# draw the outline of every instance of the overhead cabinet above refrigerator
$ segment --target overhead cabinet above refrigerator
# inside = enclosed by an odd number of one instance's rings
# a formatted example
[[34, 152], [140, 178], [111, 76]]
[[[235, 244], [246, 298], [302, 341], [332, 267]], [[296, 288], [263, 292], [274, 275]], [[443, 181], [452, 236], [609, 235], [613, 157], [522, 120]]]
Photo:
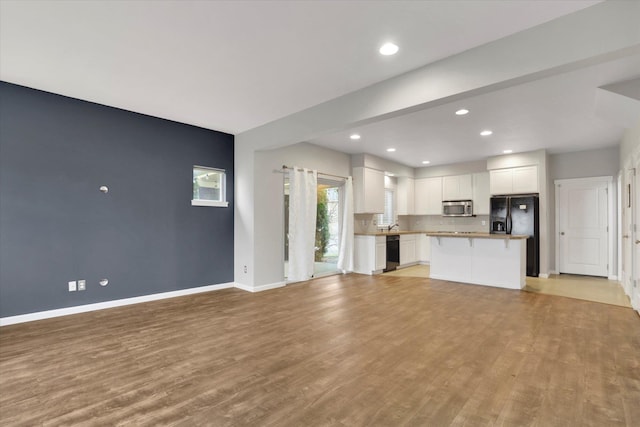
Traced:
[[520, 194], [539, 193], [538, 178], [538, 165], [492, 170], [490, 172], [490, 194], [495, 195]]

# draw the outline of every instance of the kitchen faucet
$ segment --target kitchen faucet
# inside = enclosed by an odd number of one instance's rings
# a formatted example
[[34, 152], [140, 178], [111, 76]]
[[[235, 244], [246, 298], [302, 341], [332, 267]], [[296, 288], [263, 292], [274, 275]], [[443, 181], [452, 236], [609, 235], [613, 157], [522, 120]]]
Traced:
[[395, 227], [400, 225], [396, 224], [398, 223], [391, 225], [388, 226], [388, 232], [389, 232]]

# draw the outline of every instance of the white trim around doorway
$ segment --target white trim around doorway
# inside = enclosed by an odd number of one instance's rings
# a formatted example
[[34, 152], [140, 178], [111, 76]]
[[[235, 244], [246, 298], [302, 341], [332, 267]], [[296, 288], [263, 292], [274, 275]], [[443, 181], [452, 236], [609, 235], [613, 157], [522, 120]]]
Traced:
[[599, 177], [573, 178], [571, 179], [558, 179], [554, 180], [555, 215], [555, 234], [554, 238], [555, 248], [555, 270], [560, 272], [560, 248], [558, 236], [558, 226], [560, 221], [559, 208], [559, 197], [558, 186], [562, 184], [577, 183], [585, 183], [601, 181], [607, 180], [607, 206], [608, 216], [607, 220], [608, 230], [608, 253], [607, 257], [608, 267], [607, 275], [608, 280], [617, 280], [618, 275], [616, 270], [614, 275], [614, 269], [617, 270], [618, 264], [615, 260], [615, 253], [614, 236], [617, 231], [616, 222], [615, 201], [613, 196], [615, 193], [614, 181], [612, 176], [601, 176]]

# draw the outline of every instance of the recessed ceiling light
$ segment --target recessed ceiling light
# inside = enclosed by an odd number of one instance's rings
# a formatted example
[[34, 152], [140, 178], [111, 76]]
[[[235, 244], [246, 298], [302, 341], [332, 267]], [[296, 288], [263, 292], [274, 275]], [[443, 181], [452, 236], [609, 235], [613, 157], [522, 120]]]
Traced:
[[392, 55], [398, 52], [399, 48], [398, 46], [392, 43], [386, 43], [380, 47], [379, 52], [381, 54], [387, 56]]
[[394, 148], [387, 148], [386, 151], [389, 152], [394, 152], [397, 150]]
[[509, 150], [511, 149], [507, 150], [502, 151], [504, 152], [502, 153], [507, 154], [513, 153], [513, 150]]
[[490, 130], [484, 130], [480, 132], [480, 135], [483, 136], [487, 136], [492, 135], [493, 132]]
[[358, 140], [362, 137], [358, 134], [352, 134], [351, 136], [350, 134], [350, 139], [353, 140]]
[[427, 160], [425, 160], [421, 162], [423, 163], [421, 164], [428, 164], [431, 162]]
[[469, 113], [469, 110], [467, 109], [460, 109], [455, 112], [456, 115], [465, 115]]

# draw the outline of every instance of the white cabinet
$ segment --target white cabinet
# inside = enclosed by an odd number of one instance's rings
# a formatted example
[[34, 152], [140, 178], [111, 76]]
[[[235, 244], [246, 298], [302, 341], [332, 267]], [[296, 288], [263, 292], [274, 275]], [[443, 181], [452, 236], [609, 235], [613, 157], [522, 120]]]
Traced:
[[441, 178], [443, 179], [442, 183], [443, 191], [442, 200], [471, 200], [473, 196], [472, 183], [472, 174], [466, 174], [464, 175], [448, 176]]
[[535, 193], [539, 192], [538, 181], [538, 166], [531, 166], [493, 170], [490, 171], [490, 192], [492, 195], [501, 194], [514, 194]]
[[472, 199], [474, 204], [473, 209], [475, 215], [490, 215], [490, 201], [489, 178], [489, 172], [473, 173], [473, 197]]
[[386, 236], [376, 236], [375, 241], [375, 271], [386, 269]]
[[370, 236], [356, 235], [354, 238], [354, 271], [357, 273], [372, 275], [381, 272], [386, 266], [386, 236]]
[[396, 196], [397, 204], [397, 215], [414, 215], [414, 179], [407, 177], [398, 177], [397, 184]]
[[419, 234], [416, 241], [417, 251], [417, 257], [419, 262], [424, 263], [430, 263], [430, 255], [431, 251], [430, 242], [430, 237], [425, 234]]
[[538, 166], [529, 166], [527, 167], [513, 168], [513, 193], [536, 193], [539, 191], [538, 186]]
[[490, 170], [490, 193], [495, 195], [496, 194], [509, 194], [513, 192], [513, 173], [511, 169], [502, 169], [498, 170]]
[[384, 213], [384, 172], [364, 167], [355, 167], [353, 170], [354, 209], [354, 213]]
[[400, 234], [400, 265], [402, 266], [410, 264], [413, 264], [417, 262], [417, 250], [416, 246], [417, 240], [417, 234]]
[[442, 177], [435, 177], [433, 178], [424, 178], [416, 179], [415, 182], [414, 214], [419, 215], [442, 215]]

